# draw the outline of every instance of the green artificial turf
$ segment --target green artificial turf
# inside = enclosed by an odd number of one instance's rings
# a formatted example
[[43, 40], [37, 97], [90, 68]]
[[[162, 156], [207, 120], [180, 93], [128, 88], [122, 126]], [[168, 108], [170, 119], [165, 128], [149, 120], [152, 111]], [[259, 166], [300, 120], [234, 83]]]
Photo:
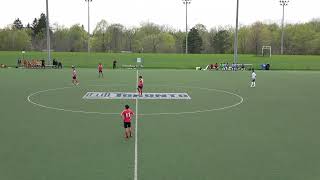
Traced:
[[[320, 178], [319, 107], [319, 95], [320, 89], [319, 78], [320, 72], [294, 71], [283, 71], [257, 72], [257, 88], [250, 88], [250, 71], [229, 72], [179, 70], [140, 70], [139, 74], [143, 75], [145, 83], [144, 92], [186, 92], [191, 96], [192, 100], [138, 100], [138, 180], [236, 180], [315, 180]], [[134, 178], [134, 138], [125, 141], [120, 114], [124, 105], [128, 104], [136, 111], [135, 100], [83, 100], [82, 97], [86, 92], [93, 91], [111, 92], [109, 91], [136, 92], [136, 70], [105, 70], [105, 77], [99, 80], [96, 69], [78, 69], [80, 86], [71, 86], [71, 70], [11, 69], [0, 69], [1, 96], [0, 103], [0, 180], [103, 180], [107, 179], [128, 180]], [[216, 90], [221, 90], [240, 95], [244, 100], [240, 105], [227, 109], [198, 113], [191, 112], [228, 107], [242, 100], [239, 97]], [[45, 91], [29, 97], [31, 101], [43, 107], [28, 103], [27, 96], [40, 91]], [[69, 112], [45, 108], [49, 107], [81, 112]], [[179, 114], [157, 115], [157, 113], [181, 113]], [[99, 112], [87, 114], [82, 112]], [[117, 113], [110, 115], [102, 113]], [[136, 119], [132, 121], [135, 126]]]
[[[119, 68], [123, 65], [136, 65], [136, 58], [143, 58], [144, 62], [143, 64], [145, 68], [179, 69], [194, 69], [199, 66], [206, 67], [208, 64], [219, 63], [233, 62], [233, 54], [187, 54], [189, 55], [181, 54], [139, 54], [117, 53], [91, 53], [89, 54], [85, 52], [53, 52], [52, 57], [62, 62], [64, 66], [70, 67], [72, 65], [83, 68], [96, 68], [99, 62], [103, 63], [105, 67], [110, 68], [112, 67], [112, 61], [117, 60]], [[239, 55], [239, 63], [249, 64], [253, 64], [255, 69], [259, 69], [262, 64], [271, 64], [271, 69], [276, 70], [320, 70], [320, 56], [303, 56], [295, 55], [297, 56], [283, 55], [285, 56], [275, 55], [270, 58], [268, 57], [261, 57], [253, 55]], [[47, 55], [46, 52], [26, 52], [23, 57], [21, 52], [13, 51], [0, 51], [0, 63], [12, 66], [16, 66], [18, 58], [35, 59], [47, 59]]]

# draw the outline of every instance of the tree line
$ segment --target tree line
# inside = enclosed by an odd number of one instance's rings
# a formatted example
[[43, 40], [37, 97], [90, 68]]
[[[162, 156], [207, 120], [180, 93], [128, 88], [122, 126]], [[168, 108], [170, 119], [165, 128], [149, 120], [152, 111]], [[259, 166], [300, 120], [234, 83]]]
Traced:
[[[167, 26], [154, 24], [149, 22], [145, 23], [141, 23], [139, 27], [128, 28], [120, 24], [110, 24], [105, 20], [101, 20], [96, 26], [92, 34], [90, 34], [90, 49], [95, 52], [123, 52], [150, 53], [185, 53], [186, 36], [185, 32], [171, 28]], [[20, 19], [16, 19], [12, 24], [5, 28], [0, 29], [0, 50], [33, 50], [40, 51], [46, 49], [46, 18], [45, 14], [41, 14], [39, 18], [35, 18], [32, 24], [23, 25]], [[227, 26], [223, 27], [216, 27], [208, 29], [205, 25], [197, 24], [188, 31], [188, 49], [189, 53], [199, 54], [220, 53], [218, 54], [233, 53], [233, 46], [235, 29]], [[272, 54], [280, 54], [281, 34], [281, 26], [275, 23], [270, 23], [256, 22], [250, 25], [241, 25], [239, 29], [238, 44], [238, 52], [244, 54], [261, 54], [261, 50], [262, 46], [272, 46]], [[284, 40], [284, 54], [309, 54], [320, 55], [320, 19], [315, 19], [305, 23], [287, 24], [284, 29], [285, 33]], [[51, 42], [51, 46], [54, 51], [75, 52], [87, 51], [88, 38], [88, 34], [83, 25], [77, 24], [70, 27], [61, 26], [57, 24], [53, 24], [50, 28]]]

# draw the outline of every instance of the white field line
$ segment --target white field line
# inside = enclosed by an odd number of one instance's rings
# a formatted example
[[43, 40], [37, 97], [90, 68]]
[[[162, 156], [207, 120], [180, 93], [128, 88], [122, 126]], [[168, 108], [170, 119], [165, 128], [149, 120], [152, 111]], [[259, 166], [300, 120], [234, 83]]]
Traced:
[[[179, 112], [165, 113], [167, 112], [159, 113], [154, 113], [138, 114], [141, 116], [148, 116], [169, 115], [177, 115], [190, 114], [194, 114], [208, 112], [224, 110], [232, 108], [238, 106], [244, 102], [244, 98], [241, 96], [237, 94], [228, 91], [216, 89], [204, 88], [200, 87], [184, 86], [175, 86], [173, 87], [187, 88], [205, 90], [210, 91], [214, 91], [229, 94], [237, 97], [241, 100], [233, 105], [217, 108], [200, 110], [183, 112]], [[74, 87], [63, 87], [61, 88], [49, 89], [35, 92], [31, 94], [27, 97], [27, 101], [32, 104], [39, 107], [54, 110], [68, 112], [77, 113], [90, 114], [111, 115], [118, 115], [118, 113], [113, 113], [95, 112], [76, 110], [72, 110], [55, 107], [52, 107], [41, 104], [33, 101], [32, 97], [45, 92], [52, 91], [67, 89], [72, 88]], [[108, 87], [110, 86], [102, 85], [90, 85], [93, 86], [99, 86], [103, 87], [104, 86]], [[158, 86], [169, 86], [167, 85], [155, 85]], [[116, 86], [122, 86], [122, 84], [120, 84]], [[148, 85], [151, 86], [153, 85]]]
[[[135, 145], [134, 162], [134, 180], [138, 180], [138, 98], [136, 98], [136, 108], [135, 112], [136, 116], [135, 123]], [[137, 86], [138, 82], [138, 76], [139, 72], [137, 69], [136, 74], [137, 83], [135, 87]], [[136, 92], [138, 93], [137, 89]]]
[[40, 94], [44, 92], [59, 90], [72, 88], [74, 87], [65, 87], [61, 88], [49, 89], [36, 92], [31, 94], [27, 97], [27, 101], [32, 104], [36, 106], [41, 107], [47, 109], [55, 110], [60, 111], [76, 113], [91, 114], [109, 115], [118, 115], [118, 113], [107, 113], [97, 112], [93, 112], [77, 110], [71, 110], [60, 108], [52, 107], [37, 103], [37, 102], [32, 101], [31, 97], [36, 96], [34, 95]]

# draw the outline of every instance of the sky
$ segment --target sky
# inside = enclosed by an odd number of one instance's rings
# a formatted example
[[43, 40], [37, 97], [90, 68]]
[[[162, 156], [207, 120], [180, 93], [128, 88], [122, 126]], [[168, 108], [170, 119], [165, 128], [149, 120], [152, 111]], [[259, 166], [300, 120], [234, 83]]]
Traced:
[[[137, 27], [144, 22], [152, 22], [161, 25], [167, 25], [175, 29], [185, 30], [185, 6], [181, 0], [93, 0], [90, 4], [90, 12], [91, 16], [90, 21], [91, 33], [99, 21], [104, 19], [109, 23], [120, 23], [127, 27]], [[205, 25], [209, 29], [213, 27], [224, 26], [235, 26], [236, 8], [236, 0], [193, 0], [188, 7], [188, 28], [192, 27], [196, 24], [200, 23]], [[257, 21], [281, 23], [282, 14], [282, 6], [280, 6], [279, 0], [240, 0], [239, 19], [240, 25], [246, 25], [251, 24]], [[87, 13], [87, 2], [84, 0], [49, 0], [49, 14], [50, 26], [55, 23], [69, 27], [75, 24], [79, 24], [84, 25], [86, 29], [88, 24]], [[5, 27], [13, 22], [16, 18], [20, 18], [23, 24], [32, 23], [33, 19], [40, 16], [41, 13], [45, 13], [46, 9], [46, 0], [13, 0], [3, 1], [0, 8], [0, 28]], [[314, 18], [320, 18], [320, 0], [291, 0], [285, 10], [285, 23], [299, 23], [308, 21]]]

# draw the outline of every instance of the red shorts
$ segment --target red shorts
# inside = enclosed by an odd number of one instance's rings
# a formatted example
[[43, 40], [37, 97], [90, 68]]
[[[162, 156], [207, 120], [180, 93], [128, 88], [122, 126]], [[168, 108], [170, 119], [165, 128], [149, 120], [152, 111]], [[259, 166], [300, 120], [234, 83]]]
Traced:
[[141, 89], [143, 88], [143, 85], [138, 85], [138, 88]]

